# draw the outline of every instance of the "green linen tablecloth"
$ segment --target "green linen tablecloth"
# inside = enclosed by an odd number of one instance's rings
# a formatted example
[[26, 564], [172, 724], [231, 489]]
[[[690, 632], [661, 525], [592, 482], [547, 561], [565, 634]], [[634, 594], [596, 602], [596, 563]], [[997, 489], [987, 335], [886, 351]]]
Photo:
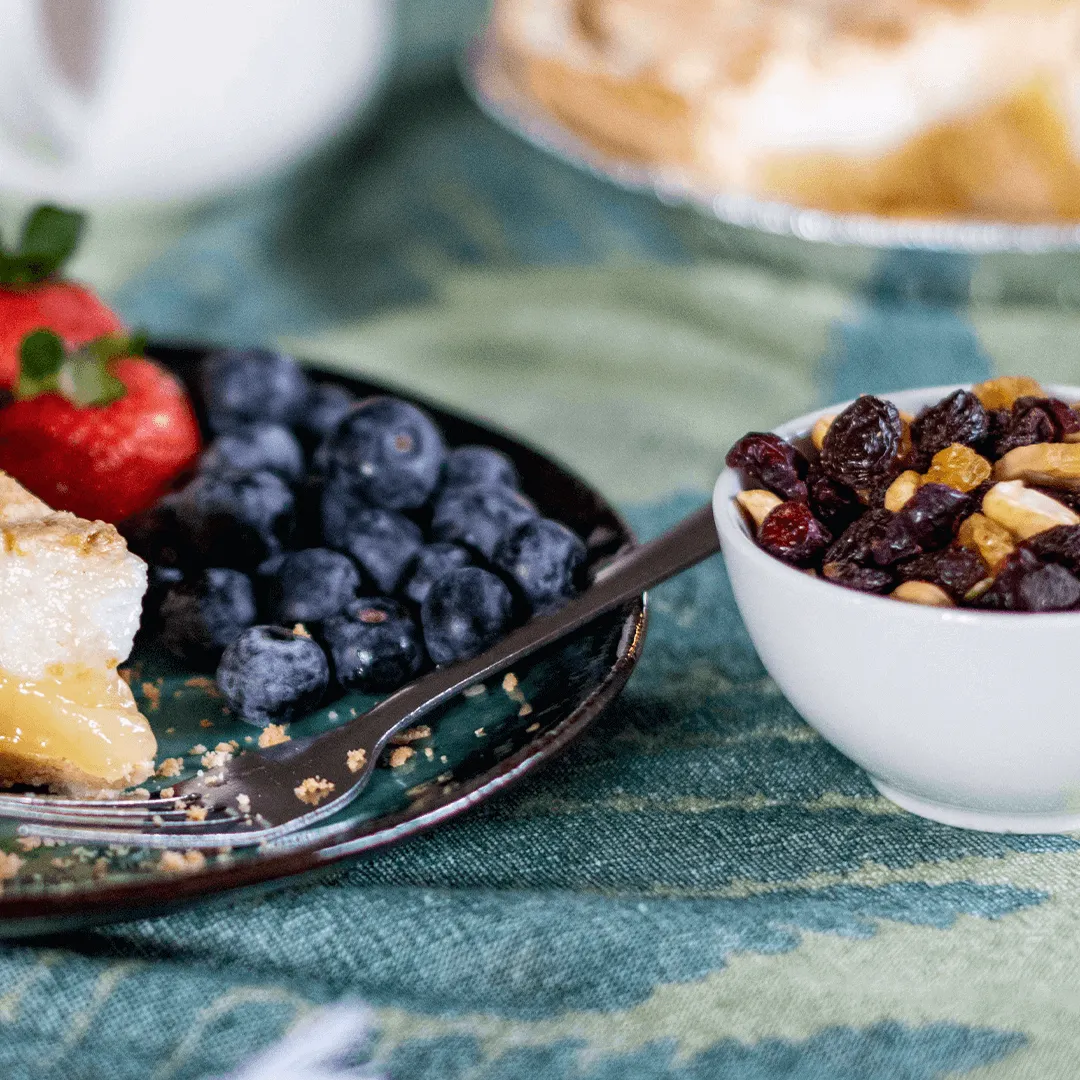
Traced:
[[[513, 792], [426, 836], [314, 885], [35, 944], [0, 945], [0, 1076], [7, 1080], [202, 1080], [236, 1068], [320, 1004], [360, 998], [372, 1007], [374, 1035], [363, 1055], [399, 1080], [483, 1078], [842, 1080], [1075, 1077], [1080, 1059], [1080, 841], [1074, 836], [994, 836], [952, 829], [909, 816], [876, 795], [865, 775], [807, 728], [764, 673], [737, 615], [719, 558], [657, 590], [646, 655], [622, 698], [564, 758]], [[950, 255], [833, 250], [724, 230], [608, 187], [530, 149], [480, 116], [443, 62], [453, 46], [427, 3], [405, 8], [410, 48], [374, 128], [345, 139], [290, 176], [213, 204], [162, 211], [107, 210], [98, 216], [81, 267], [135, 323], [158, 335], [240, 342], [279, 340], [327, 364], [379, 376], [509, 426], [558, 455], [624, 505], [643, 536], [656, 533], [703, 498], [733, 437], [851, 393], [1017, 372], [1080, 382], [1080, 261], [1067, 257], [974, 260]]]

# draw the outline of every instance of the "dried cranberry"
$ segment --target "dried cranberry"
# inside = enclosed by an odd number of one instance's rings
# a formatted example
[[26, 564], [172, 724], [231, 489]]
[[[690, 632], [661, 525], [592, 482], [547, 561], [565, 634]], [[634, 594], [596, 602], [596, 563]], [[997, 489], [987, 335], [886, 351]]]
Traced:
[[992, 610], [1034, 612], [1046, 612], [1068, 610], [1080, 603], [1080, 581], [1059, 563], [1043, 563], [1032, 551], [1021, 548], [1007, 558], [1000, 568], [990, 589], [979, 598], [978, 605]]
[[806, 502], [788, 501], [781, 504], [771, 511], [762, 524], [757, 537], [761, 547], [776, 557], [797, 565], [808, 565], [829, 543], [831, 538], [827, 530], [816, 520]]
[[823, 576], [833, 583], [862, 592], [879, 593], [890, 591], [895, 582], [893, 574], [879, 568], [862, 566], [854, 562], [843, 560], [823, 563]]
[[825, 473], [818, 462], [812, 462], [809, 467], [806, 480], [810, 506], [814, 514], [834, 535], [838, 535], [863, 513], [864, 507], [860, 502], [856, 493], [850, 488], [834, 480]]
[[1055, 527], [1037, 534], [1020, 544], [1021, 550], [1028, 550], [1042, 561], [1059, 564], [1075, 574], [1080, 574], [1080, 525], [1065, 525]]
[[833, 562], [869, 566], [873, 561], [873, 544], [881, 538], [894, 516], [891, 512], [882, 508], [869, 510], [846, 530], [839, 537], [828, 549], [824, 558], [825, 563]]
[[988, 576], [986, 566], [981, 557], [974, 552], [963, 548], [950, 547], [940, 551], [923, 554], [900, 564], [896, 568], [899, 578], [904, 581], [913, 580], [928, 581], [941, 587], [957, 599], [963, 597], [975, 584]]
[[873, 558], [880, 566], [888, 566], [900, 561], [944, 546], [952, 540], [959, 519], [970, 506], [969, 495], [942, 484], [931, 483], [923, 485], [900, 511], [893, 515], [882, 535], [873, 545]]
[[727, 454], [726, 463], [728, 467], [740, 470], [748, 480], [770, 490], [785, 499], [805, 500], [807, 496], [806, 486], [802, 479], [807, 473], [807, 461], [798, 449], [773, 433], [750, 432], [738, 441]]
[[1080, 431], [1080, 417], [1067, 403], [1055, 398], [1038, 399], [1039, 405], [1051, 415], [1056, 431], [1056, 441], [1061, 441], [1065, 436], [1075, 434]]
[[983, 405], [973, 393], [965, 390], [958, 390], [935, 405], [924, 410], [912, 425], [911, 434], [914, 446], [924, 455], [931, 456], [955, 442], [974, 447], [986, 437], [989, 427], [989, 419]]
[[821, 464], [826, 473], [834, 479], [855, 489], [866, 488], [877, 478], [889, 472], [897, 457], [902, 435], [902, 426], [896, 406], [873, 396], [865, 395], [858, 398], [834, 419], [827, 432], [821, 450]]
[[1058, 439], [1058, 429], [1052, 410], [1044, 406], [1044, 399], [1026, 397], [1017, 399], [1013, 406], [1007, 430], [995, 441], [994, 452], [998, 459], [1010, 451], [1019, 447], [1042, 442], [1052, 442]]

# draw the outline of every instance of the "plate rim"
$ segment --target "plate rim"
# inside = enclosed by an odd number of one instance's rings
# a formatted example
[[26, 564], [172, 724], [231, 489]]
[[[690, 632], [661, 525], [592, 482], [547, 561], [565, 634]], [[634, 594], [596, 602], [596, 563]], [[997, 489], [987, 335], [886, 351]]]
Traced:
[[890, 218], [867, 214], [841, 214], [729, 191], [700, 189], [671, 173], [606, 154], [583, 139], [536, 103], [527, 98], [507, 75], [493, 29], [488, 28], [473, 38], [459, 59], [459, 71], [469, 96], [485, 115], [529, 144], [585, 172], [628, 191], [652, 196], [664, 205], [691, 209], [714, 221], [772, 235], [835, 246], [936, 251], [964, 254], [1033, 254], [1080, 251], [1080, 224], [1019, 224], [990, 220]]
[[[94, 926], [168, 914], [198, 901], [213, 901], [237, 890], [285, 888], [300, 875], [309, 876], [346, 861], [355, 861], [428, 831], [460, 815], [515, 783], [556, 756], [599, 717], [625, 686], [640, 657], [648, 622], [648, 599], [644, 593], [624, 607], [617, 658], [586, 698], [553, 727], [498, 761], [490, 769], [455, 788], [451, 794], [435, 790], [402, 809], [385, 816], [361, 821], [324, 841], [292, 846], [233, 863], [209, 863], [203, 869], [82, 888], [55, 887], [50, 891], [9, 894], [0, 888], [0, 940], [72, 932]], [[636, 543], [636, 535], [621, 513], [594, 486], [556, 458], [498, 425], [379, 379], [347, 374], [297, 357], [304, 369], [318, 381], [370, 388], [400, 396], [439, 413], [450, 414], [543, 459], [590, 493], [620, 527], [624, 543]], [[153, 340], [146, 353], [167, 363], [167, 354], [209, 351], [213, 346], [189, 342]]]

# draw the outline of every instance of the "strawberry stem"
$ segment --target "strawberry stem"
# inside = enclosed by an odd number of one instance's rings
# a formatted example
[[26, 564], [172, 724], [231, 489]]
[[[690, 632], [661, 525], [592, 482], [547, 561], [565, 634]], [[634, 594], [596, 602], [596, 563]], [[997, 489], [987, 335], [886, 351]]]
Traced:
[[141, 355], [145, 348], [145, 339], [140, 335], [108, 335], [94, 340], [71, 352], [67, 352], [61, 339], [51, 331], [42, 329], [31, 332], [23, 340], [20, 347], [20, 373], [14, 396], [19, 400], [26, 400], [48, 393], [60, 394], [78, 407], [106, 405], [123, 397], [127, 389], [111, 370], [113, 361], [121, 357]]

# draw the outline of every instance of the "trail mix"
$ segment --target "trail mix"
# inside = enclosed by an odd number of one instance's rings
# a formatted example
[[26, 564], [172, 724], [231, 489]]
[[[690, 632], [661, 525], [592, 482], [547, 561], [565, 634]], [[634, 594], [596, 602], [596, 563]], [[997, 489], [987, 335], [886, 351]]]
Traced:
[[914, 417], [875, 396], [863, 395], [836, 416], [820, 418], [802, 449], [771, 433], [750, 432], [733, 446], [725, 461], [740, 472], [746, 487], [736, 498], [754, 528], [759, 546], [782, 561], [845, 587], [925, 605], [1001, 611], [1046, 612], [1080, 609], [1080, 408], [1051, 397], [1033, 378], [1003, 376], [954, 393]]

